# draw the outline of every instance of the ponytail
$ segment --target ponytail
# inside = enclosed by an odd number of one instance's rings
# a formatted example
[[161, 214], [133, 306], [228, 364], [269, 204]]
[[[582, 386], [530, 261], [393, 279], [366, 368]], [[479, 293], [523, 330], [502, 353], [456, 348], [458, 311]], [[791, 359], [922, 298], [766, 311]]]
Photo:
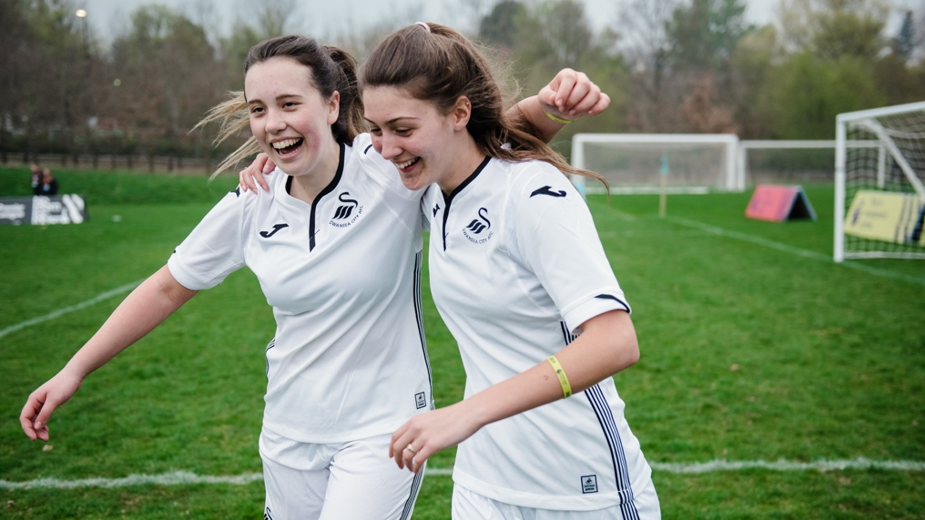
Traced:
[[340, 95], [340, 109], [337, 121], [331, 126], [336, 140], [350, 145], [357, 134], [365, 132], [367, 128], [364, 116], [364, 110], [358, 88], [357, 71], [357, 64], [354, 58], [347, 52], [339, 48], [331, 46], [324, 47], [332, 61], [340, 71], [336, 90]]

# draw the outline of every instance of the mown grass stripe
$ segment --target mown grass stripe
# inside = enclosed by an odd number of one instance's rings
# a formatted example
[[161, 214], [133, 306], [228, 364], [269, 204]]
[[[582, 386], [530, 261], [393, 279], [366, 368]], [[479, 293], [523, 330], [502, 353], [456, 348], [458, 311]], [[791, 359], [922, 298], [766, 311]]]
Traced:
[[90, 299], [75, 305], [56, 310], [48, 314], [13, 325], [0, 330], [0, 337], [4, 336], [27, 327], [51, 320], [72, 312], [82, 309], [110, 298], [130, 291], [139, 285], [145, 279], [141, 279], [100, 294]]
[[[721, 228], [679, 217], [667, 217], [671, 222], [698, 229], [714, 235], [727, 237], [759, 245], [810, 259], [834, 263], [833, 257], [783, 244], [759, 237]], [[864, 272], [876, 276], [925, 285], [925, 278], [916, 277], [873, 267], [851, 261], [838, 264], [839, 266]]]
[[[818, 471], [822, 472], [852, 470], [921, 471], [925, 471], [925, 462], [913, 461], [879, 461], [862, 458], [845, 460], [828, 460], [824, 459], [811, 462], [797, 462], [784, 460], [772, 461], [757, 460], [753, 461], [735, 461], [717, 460], [700, 463], [649, 463], [654, 471], [681, 474], [696, 474], [757, 469], [776, 471]], [[86, 487], [114, 488], [135, 486], [154, 485], [226, 484], [237, 485], [244, 485], [264, 479], [261, 473], [250, 473], [232, 476], [201, 476], [187, 471], [178, 471], [159, 475], [132, 475], [122, 478], [95, 478], [72, 480], [62, 480], [54, 478], [43, 478], [22, 482], [12, 482], [0, 479], [0, 489], [9, 490], [63, 488], [67, 489]], [[453, 471], [449, 468], [427, 468], [426, 476], [449, 476]]]

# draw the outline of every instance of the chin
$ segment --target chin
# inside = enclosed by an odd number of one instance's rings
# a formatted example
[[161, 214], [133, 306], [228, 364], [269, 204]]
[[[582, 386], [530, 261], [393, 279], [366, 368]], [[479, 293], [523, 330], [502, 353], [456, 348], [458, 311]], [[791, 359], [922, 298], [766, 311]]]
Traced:
[[403, 184], [407, 189], [415, 191], [420, 189], [423, 187], [421, 178], [419, 176], [407, 177], [402, 175], [400, 178]]

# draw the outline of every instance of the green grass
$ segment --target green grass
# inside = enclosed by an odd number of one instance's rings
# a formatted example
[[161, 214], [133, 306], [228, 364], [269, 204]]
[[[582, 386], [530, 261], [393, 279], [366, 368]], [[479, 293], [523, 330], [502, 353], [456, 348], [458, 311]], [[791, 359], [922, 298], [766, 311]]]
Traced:
[[[650, 461], [661, 463], [843, 459], [925, 461], [925, 262], [900, 260], [832, 262], [832, 186], [804, 186], [820, 220], [772, 223], [743, 218], [750, 193], [668, 197], [668, 217], [659, 219], [657, 196], [592, 197], [589, 202], [611, 263], [631, 303], [642, 352], [640, 363], [616, 377], [628, 419]], [[238, 475], [261, 472], [256, 446], [265, 383], [263, 349], [273, 332], [272, 316], [252, 274], [240, 271], [216, 288], [202, 293], [148, 337], [88, 378], [73, 400], [55, 412], [49, 452], [23, 435], [16, 419], [28, 393], [54, 374], [109, 315], [121, 295], [0, 338], [0, 480], [23, 482], [45, 477], [67, 480], [187, 471], [200, 475]], [[77, 226], [0, 226], [0, 330], [147, 277], [165, 262], [169, 254], [234, 180], [225, 178], [208, 185], [204, 177], [73, 172], [59, 172], [64, 191], [85, 193], [92, 219]], [[801, 471], [737, 470], [682, 475], [656, 469], [653, 475], [665, 519], [921, 518], [925, 505], [925, 472], [886, 470]], [[0, 489], [0, 517], [14, 519], [101, 518], [256, 518], [262, 510], [262, 482], [241, 485], [142, 485], [122, 488]], [[459, 399], [464, 381], [456, 348], [430, 302], [425, 275], [425, 317], [439, 407]], [[414, 515], [417, 520], [449, 518], [450, 477], [428, 476]], [[0, 196], [20, 196], [7, 188], [26, 182], [26, 169], [0, 169]], [[431, 467], [451, 468], [453, 451], [434, 457]]]
[[[237, 176], [226, 173], [210, 182], [208, 176], [203, 174], [159, 174], [111, 171], [104, 172], [81, 169], [53, 169], [60, 186], [60, 193], [80, 194], [92, 205], [172, 204], [215, 201], [237, 184]], [[29, 169], [25, 167], [19, 168], [0, 167], [0, 197], [23, 197], [32, 196]]]

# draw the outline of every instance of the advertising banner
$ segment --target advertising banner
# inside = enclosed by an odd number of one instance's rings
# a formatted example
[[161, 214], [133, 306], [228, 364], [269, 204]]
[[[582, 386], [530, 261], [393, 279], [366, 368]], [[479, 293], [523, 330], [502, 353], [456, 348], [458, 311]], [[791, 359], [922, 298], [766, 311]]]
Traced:
[[0, 224], [10, 224], [14, 225], [29, 224], [38, 225], [61, 224], [78, 224], [89, 218], [84, 200], [81, 195], [65, 195], [48, 197], [40, 196], [17, 198], [0, 198]]

